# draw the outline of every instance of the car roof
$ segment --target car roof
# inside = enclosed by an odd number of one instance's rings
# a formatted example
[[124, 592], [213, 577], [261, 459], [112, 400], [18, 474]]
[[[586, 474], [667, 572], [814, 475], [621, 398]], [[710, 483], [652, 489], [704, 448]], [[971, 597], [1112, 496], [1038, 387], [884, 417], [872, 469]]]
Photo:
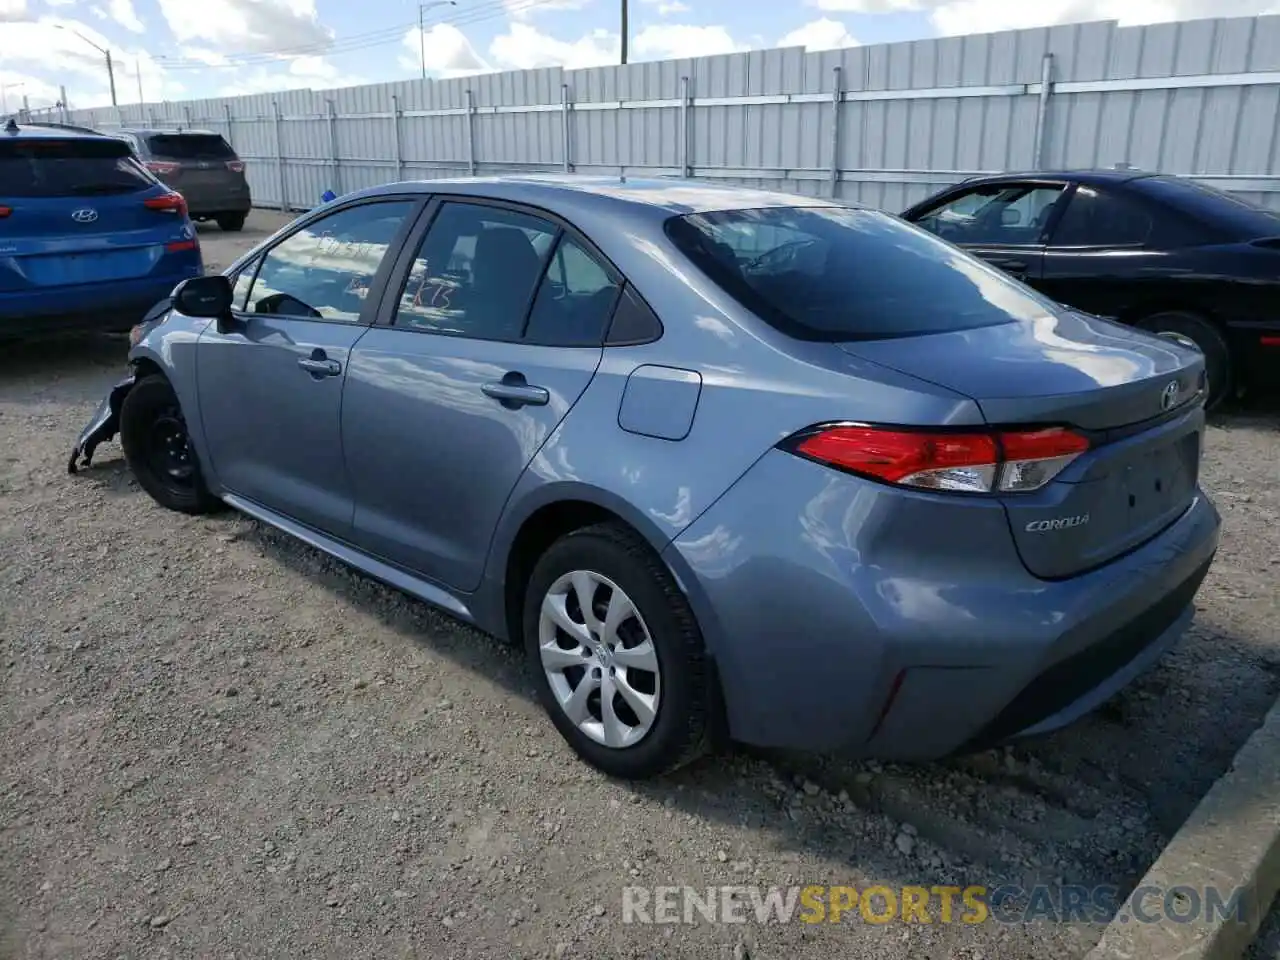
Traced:
[[966, 186], [978, 185], [986, 182], [997, 183], [1013, 180], [1066, 180], [1088, 184], [1122, 183], [1146, 177], [1157, 176], [1154, 172], [1129, 168], [1115, 169], [1096, 169], [1017, 171], [972, 177], [961, 182]]
[[168, 135], [172, 136], [193, 135], [200, 135], [204, 136], [219, 135], [216, 131], [199, 128], [185, 128], [181, 129], [171, 128], [136, 127], [124, 127], [112, 132], [126, 133], [137, 136]]
[[0, 125], [0, 139], [33, 140], [110, 140], [115, 139], [106, 134], [84, 128], [67, 125], [14, 122], [16, 129], [8, 125], [8, 120], [4, 125]]
[[556, 175], [523, 175], [453, 178], [404, 182], [360, 191], [363, 196], [420, 191], [426, 193], [455, 193], [540, 206], [569, 217], [582, 212], [622, 211], [662, 213], [667, 216], [724, 210], [793, 207], [861, 206], [850, 202], [677, 178], [639, 178], [560, 174]]

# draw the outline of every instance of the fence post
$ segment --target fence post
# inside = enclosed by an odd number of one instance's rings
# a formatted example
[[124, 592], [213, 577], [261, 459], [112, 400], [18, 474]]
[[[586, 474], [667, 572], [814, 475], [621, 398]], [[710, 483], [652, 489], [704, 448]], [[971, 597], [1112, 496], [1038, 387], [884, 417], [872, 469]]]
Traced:
[[570, 136], [570, 109], [569, 88], [568, 84], [562, 84], [561, 92], [562, 136], [562, 148], [563, 170], [567, 174], [572, 171]]
[[830, 195], [834, 198], [838, 196], [838, 187], [840, 176], [840, 126], [842, 95], [842, 68], [836, 65], [833, 69], [833, 78], [830, 155], [829, 182]]
[[403, 157], [401, 119], [402, 115], [398, 95], [392, 95], [391, 99], [392, 105], [392, 113], [396, 182], [403, 180]]
[[680, 146], [681, 176], [685, 178], [691, 177], [690, 135], [691, 111], [690, 81], [688, 76], [681, 76], [680, 81]]
[[274, 123], [276, 158], [278, 166], [278, 176], [280, 195], [280, 209], [287, 214], [290, 210], [287, 195], [285, 168], [282, 134], [282, 117], [278, 101], [272, 100]]
[[185, 129], [189, 130], [192, 126], [192, 121], [190, 107], [184, 104], [183, 111], [185, 125]]
[[473, 92], [469, 87], [466, 92], [466, 106], [467, 128], [466, 136], [467, 146], [467, 160], [469, 173], [474, 176], [477, 168], [475, 153], [474, 127], [475, 123], [475, 108]]
[[338, 148], [336, 107], [333, 99], [326, 99], [327, 111], [327, 120], [330, 150], [330, 157], [333, 181], [328, 188], [333, 190], [335, 194], [341, 196], [343, 192], [341, 188], [341, 178]]
[[228, 143], [234, 150], [233, 121], [230, 103], [224, 103], [223, 108], [224, 108], [225, 122], [227, 132], [226, 137]]
[[1044, 165], [1045, 139], [1047, 124], [1047, 115], [1051, 93], [1054, 55], [1047, 52], [1042, 59], [1041, 82], [1040, 86], [1033, 149], [1033, 169], [1043, 169]]

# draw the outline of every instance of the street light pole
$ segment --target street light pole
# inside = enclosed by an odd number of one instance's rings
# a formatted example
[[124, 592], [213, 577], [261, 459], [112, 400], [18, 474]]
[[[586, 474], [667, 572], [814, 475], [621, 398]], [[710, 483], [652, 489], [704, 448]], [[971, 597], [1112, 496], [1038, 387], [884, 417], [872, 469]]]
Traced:
[[135, 61], [135, 65], [139, 99], [139, 105], [141, 105], [145, 102], [143, 92], [141, 69], [141, 60], [139, 59]]
[[111, 97], [113, 107], [118, 107], [112, 57], [110, 50], [99, 45], [74, 29], [58, 23], [57, 28], [71, 33], [104, 55], [109, 81]]
[[425, 20], [424, 16], [427, 9], [442, 6], [456, 6], [456, 0], [432, 0], [432, 2], [419, 3], [418, 7], [419, 19], [419, 31], [421, 70], [421, 78], [426, 81], [425, 48]]

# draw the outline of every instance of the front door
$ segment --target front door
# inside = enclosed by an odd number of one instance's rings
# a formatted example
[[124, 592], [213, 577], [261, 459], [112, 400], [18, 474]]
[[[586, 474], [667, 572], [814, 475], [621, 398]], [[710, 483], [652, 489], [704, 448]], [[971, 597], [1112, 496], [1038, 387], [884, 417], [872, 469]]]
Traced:
[[314, 220], [270, 248], [238, 286], [233, 328], [222, 334], [210, 323], [196, 350], [201, 419], [212, 466], [223, 488], [339, 539], [349, 535], [353, 501], [343, 455], [339, 419], [343, 387], [352, 348], [369, 329], [382, 280], [379, 270], [396, 240], [406, 230], [416, 204], [405, 199], [355, 205]]
[[978, 256], [1007, 273], [1037, 287], [1042, 271], [1046, 233], [1065, 190], [1065, 183], [1011, 183], [983, 184], [949, 198], [915, 218], [918, 225]]
[[367, 551], [456, 590], [472, 590], [480, 583], [493, 531], [521, 474], [589, 384], [600, 361], [605, 333], [620, 291], [620, 279], [586, 243], [539, 214], [461, 200], [442, 203], [415, 254], [399, 267], [398, 298], [386, 297], [383, 319], [353, 349], [342, 411], [342, 432], [356, 500], [353, 539]]

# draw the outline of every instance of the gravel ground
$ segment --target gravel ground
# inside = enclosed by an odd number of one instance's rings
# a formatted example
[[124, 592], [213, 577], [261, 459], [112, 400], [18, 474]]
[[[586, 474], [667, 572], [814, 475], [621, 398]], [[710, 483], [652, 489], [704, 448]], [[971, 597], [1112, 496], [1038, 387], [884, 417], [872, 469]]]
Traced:
[[[1194, 631], [1164, 662], [1095, 716], [1052, 737], [943, 764], [912, 767], [735, 751], [646, 786], [611, 782], [576, 761], [543, 717], [515, 652], [242, 516], [190, 519], [158, 509], [132, 482], [114, 444], [100, 449], [93, 469], [69, 478], [64, 465], [76, 432], [122, 369], [124, 341], [107, 337], [5, 347], [0, 354], [0, 662], [5, 743], [0, 782], [0, 958], [407, 957], [976, 958], [1081, 957], [1099, 934], [1088, 925], [708, 924], [651, 927], [621, 922], [622, 886], [759, 884], [1133, 884], [1271, 705], [1280, 686], [1280, 602], [1273, 587], [1280, 575], [1280, 413], [1273, 409], [1220, 418], [1208, 436], [1205, 482], [1226, 518], [1222, 551], [1199, 596]], [[280, 222], [260, 212], [241, 237], [202, 228], [207, 262], [224, 265]]]

